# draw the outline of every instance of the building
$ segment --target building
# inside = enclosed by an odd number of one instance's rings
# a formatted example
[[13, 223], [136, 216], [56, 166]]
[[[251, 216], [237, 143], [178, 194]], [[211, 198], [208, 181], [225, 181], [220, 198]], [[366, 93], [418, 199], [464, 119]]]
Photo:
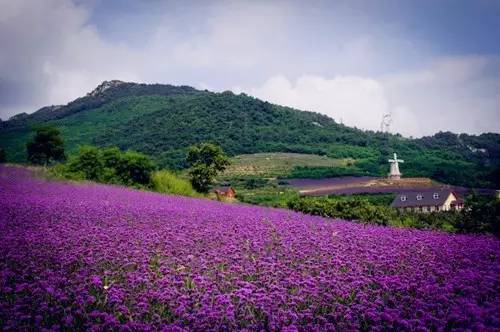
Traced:
[[464, 205], [463, 200], [456, 193], [449, 189], [427, 189], [422, 191], [404, 192], [398, 194], [390, 206], [403, 211], [422, 212], [447, 211], [458, 211], [462, 209]]
[[404, 160], [398, 159], [397, 155], [398, 154], [394, 153], [394, 159], [389, 159], [388, 161], [390, 164], [390, 171], [388, 175], [388, 179], [393, 180], [400, 180], [402, 176], [402, 175], [399, 169], [399, 163], [404, 163]]
[[218, 200], [222, 199], [223, 198], [230, 199], [234, 199], [236, 196], [236, 192], [234, 188], [230, 187], [217, 187], [213, 190], [216, 195]]

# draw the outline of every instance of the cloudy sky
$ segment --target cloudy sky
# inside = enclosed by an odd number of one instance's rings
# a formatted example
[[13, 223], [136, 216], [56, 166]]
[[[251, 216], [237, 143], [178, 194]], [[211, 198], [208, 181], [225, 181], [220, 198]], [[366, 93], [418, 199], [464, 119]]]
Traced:
[[183, 84], [210, 90], [242, 92], [273, 102], [326, 114], [347, 125], [378, 130], [383, 114], [390, 113], [393, 119], [391, 130], [409, 136], [422, 136], [442, 130], [473, 133], [500, 132], [500, 0], [426, 0], [404, 1], [391, 0], [287, 1], [258, 1], [52, 0], [0, 0], [0, 118], [4, 119], [21, 112], [30, 113], [45, 105], [64, 104], [92, 90], [102, 81], [114, 79], [137, 82]]

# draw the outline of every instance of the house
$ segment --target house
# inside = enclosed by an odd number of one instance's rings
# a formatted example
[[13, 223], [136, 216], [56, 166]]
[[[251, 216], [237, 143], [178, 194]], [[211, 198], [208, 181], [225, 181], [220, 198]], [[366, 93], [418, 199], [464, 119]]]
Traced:
[[214, 188], [213, 192], [216, 194], [218, 200], [222, 199], [220, 198], [225, 198], [234, 199], [236, 195], [236, 192], [234, 188], [229, 186], [225, 187], [218, 187]]
[[464, 205], [464, 201], [456, 193], [449, 189], [437, 188], [439, 189], [428, 189], [420, 191], [406, 192], [398, 193], [391, 205], [391, 207], [404, 211], [423, 212], [446, 211], [458, 211], [462, 209]]

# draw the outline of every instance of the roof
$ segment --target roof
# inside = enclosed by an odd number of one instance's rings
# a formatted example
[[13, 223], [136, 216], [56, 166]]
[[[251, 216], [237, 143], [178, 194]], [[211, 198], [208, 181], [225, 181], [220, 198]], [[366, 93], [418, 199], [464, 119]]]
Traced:
[[231, 187], [229, 186], [227, 186], [222, 187], [216, 187], [213, 189], [215, 192], [224, 193], [224, 194], [230, 191], [231, 189], [234, 193], [235, 190]]
[[427, 189], [419, 191], [406, 192], [402, 192], [398, 194], [390, 206], [392, 207], [398, 208], [409, 207], [432, 206], [443, 205], [446, 201], [451, 193], [457, 198], [459, 197], [453, 191], [449, 189], [436, 188], [434, 189]]

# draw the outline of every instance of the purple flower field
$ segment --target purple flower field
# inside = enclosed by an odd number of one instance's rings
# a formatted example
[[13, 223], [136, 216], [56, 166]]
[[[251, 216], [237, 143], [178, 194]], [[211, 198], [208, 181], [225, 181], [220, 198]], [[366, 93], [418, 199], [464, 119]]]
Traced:
[[[446, 188], [450, 189], [464, 197], [470, 193], [473, 189], [464, 187], [447, 185], [439, 185], [435, 184], [430, 186], [424, 182], [419, 183], [407, 178], [397, 183], [377, 183], [377, 180], [383, 180], [385, 179], [374, 177], [357, 177], [347, 176], [343, 177], [312, 179], [303, 178], [287, 179], [286, 181], [289, 186], [299, 191], [302, 196], [316, 196], [335, 195], [358, 194], [376, 194], [410, 192], [416, 192], [433, 188]], [[474, 188], [474, 192], [487, 195], [494, 195], [496, 190], [484, 188]]]
[[436, 232], [373, 226], [303, 215], [289, 211], [162, 195], [103, 185], [49, 182], [31, 177], [27, 169], [0, 167], [0, 328], [6, 330], [135, 330], [196, 331], [223, 330], [347, 331], [352, 330], [392, 331], [493, 330], [500, 328], [500, 240], [491, 236], [456, 235]]

